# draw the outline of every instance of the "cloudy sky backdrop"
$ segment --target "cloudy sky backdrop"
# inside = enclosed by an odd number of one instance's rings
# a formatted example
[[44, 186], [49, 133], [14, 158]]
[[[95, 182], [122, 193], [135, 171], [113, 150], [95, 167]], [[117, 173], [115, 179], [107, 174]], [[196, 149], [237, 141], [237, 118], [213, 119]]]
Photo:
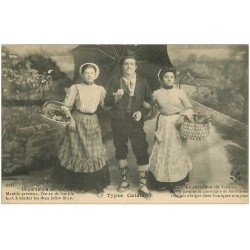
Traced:
[[[235, 60], [241, 60], [247, 52], [247, 45], [197, 45], [199, 44], [191, 45], [181, 45], [168, 45], [168, 51], [170, 60], [177, 60], [175, 59], [185, 60], [190, 54], [194, 54], [198, 57], [205, 54], [215, 59], [229, 59], [233, 55]], [[56, 61], [62, 70], [69, 74], [70, 77], [72, 77], [72, 73], [74, 69], [74, 63], [72, 55], [71, 50], [78, 46], [76, 43], [72, 45], [6, 45], [7, 49], [12, 53], [14, 53], [23, 56], [33, 53], [39, 53], [45, 56], [49, 56]]]

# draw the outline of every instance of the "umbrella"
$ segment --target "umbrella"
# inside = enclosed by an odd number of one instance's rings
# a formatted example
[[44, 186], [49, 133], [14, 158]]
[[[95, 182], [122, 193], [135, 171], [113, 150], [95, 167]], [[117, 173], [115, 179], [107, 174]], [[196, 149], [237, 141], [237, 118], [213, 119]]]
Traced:
[[[132, 51], [136, 55], [138, 60], [137, 69], [137, 73], [146, 79], [152, 91], [153, 91], [159, 88], [158, 73], [161, 68], [172, 65], [168, 56], [167, 49], [167, 45], [80, 45], [72, 51], [74, 59], [75, 64], [74, 79], [74, 83], [78, 83], [82, 82], [81, 75], [80, 77], [79, 70], [81, 65], [88, 62], [97, 64], [100, 70], [100, 73], [96, 83], [103, 86], [107, 89], [109, 85], [112, 78], [117, 77], [121, 75], [121, 62], [124, 54], [128, 50]], [[110, 139], [112, 136], [112, 132], [109, 125], [110, 116], [109, 112], [104, 112], [99, 109], [98, 114], [102, 131], [103, 139], [106, 140]]]
[[109, 82], [112, 78], [121, 75], [121, 61], [125, 52], [129, 50], [135, 53], [138, 59], [138, 64], [137, 73], [139, 74], [147, 80], [152, 90], [155, 90], [159, 88], [159, 84], [157, 76], [158, 71], [163, 67], [172, 66], [167, 51], [167, 45], [80, 45], [72, 50], [75, 64], [74, 83], [81, 82], [82, 80], [79, 74], [79, 69], [81, 65], [87, 62], [95, 63], [99, 66], [100, 70], [100, 74], [97, 80], [97, 84], [108, 86]]

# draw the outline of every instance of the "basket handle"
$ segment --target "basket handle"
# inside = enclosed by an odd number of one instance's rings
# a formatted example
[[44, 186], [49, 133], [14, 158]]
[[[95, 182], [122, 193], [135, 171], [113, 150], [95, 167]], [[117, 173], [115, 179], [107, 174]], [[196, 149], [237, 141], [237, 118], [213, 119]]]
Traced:
[[58, 104], [62, 106], [63, 106], [65, 105], [61, 102], [57, 101], [48, 101], [43, 104], [43, 108], [45, 108], [48, 104], [53, 103], [51, 104], [55, 103], [53, 104]]

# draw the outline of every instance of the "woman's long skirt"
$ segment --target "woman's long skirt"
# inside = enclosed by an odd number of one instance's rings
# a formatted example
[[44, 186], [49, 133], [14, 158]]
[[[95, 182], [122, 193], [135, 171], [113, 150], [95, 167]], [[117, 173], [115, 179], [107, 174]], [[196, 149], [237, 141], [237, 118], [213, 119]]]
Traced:
[[160, 187], [164, 185], [171, 184], [180, 184], [184, 182], [188, 181], [189, 176], [189, 172], [192, 168], [192, 163], [186, 148], [186, 140], [182, 139], [178, 130], [175, 124], [180, 115], [176, 114], [167, 116], [163, 115], [159, 115], [157, 128], [155, 134], [156, 139], [153, 148], [152, 153], [150, 157], [149, 168], [150, 169], [149, 176], [149, 183]]
[[72, 132], [67, 129], [61, 146], [59, 150], [58, 157], [59, 161], [56, 165], [52, 176], [53, 179], [70, 188], [78, 188], [87, 190], [94, 189], [99, 192], [101, 191], [110, 184], [110, 180], [109, 171], [107, 165], [107, 159], [105, 146], [103, 145], [100, 126], [96, 114], [90, 115], [84, 114], [76, 110], [72, 115], [76, 123], [76, 131]]

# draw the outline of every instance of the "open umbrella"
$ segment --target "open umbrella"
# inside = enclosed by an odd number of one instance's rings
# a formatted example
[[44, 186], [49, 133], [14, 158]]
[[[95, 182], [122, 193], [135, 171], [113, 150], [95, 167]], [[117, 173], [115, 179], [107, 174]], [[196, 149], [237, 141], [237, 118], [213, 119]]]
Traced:
[[172, 66], [167, 51], [167, 45], [80, 45], [72, 51], [75, 63], [74, 82], [78, 82], [82, 81], [79, 73], [79, 69], [81, 65], [87, 62], [91, 62], [97, 64], [100, 69], [100, 74], [97, 80], [97, 84], [107, 86], [111, 78], [121, 75], [121, 61], [124, 54], [127, 49], [135, 53], [138, 59], [138, 66], [137, 71], [142, 77], [146, 78], [152, 90], [159, 88], [159, 83], [157, 78], [157, 74], [161, 67]]
[[[162, 67], [171, 66], [172, 65], [168, 56], [167, 49], [167, 45], [80, 45], [72, 51], [74, 59], [75, 66], [74, 79], [74, 83], [83, 82], [79, 73], [80, 66], [85, 63], [89, 62], [97, 64], [100, 70], [100, 73], [96, 83], [105, 87], [109, 86], [110, 80], [115, 77], [121, 76], [121, 62], [124, 54], [128, 50], [132, 51], [136, 55], [138, 60], [137, 69], [137, 73], [144, 77], [148, 82], [152, 91], [159, 89], [158, 72]], [[102, 131], [103, 139], [107, 140], [111, 138], [112, 134], [109, 123], [110, 118], [109, 116], [109, 112], [103, 112], [102, 110], [98, 110], [98, 114]]]

